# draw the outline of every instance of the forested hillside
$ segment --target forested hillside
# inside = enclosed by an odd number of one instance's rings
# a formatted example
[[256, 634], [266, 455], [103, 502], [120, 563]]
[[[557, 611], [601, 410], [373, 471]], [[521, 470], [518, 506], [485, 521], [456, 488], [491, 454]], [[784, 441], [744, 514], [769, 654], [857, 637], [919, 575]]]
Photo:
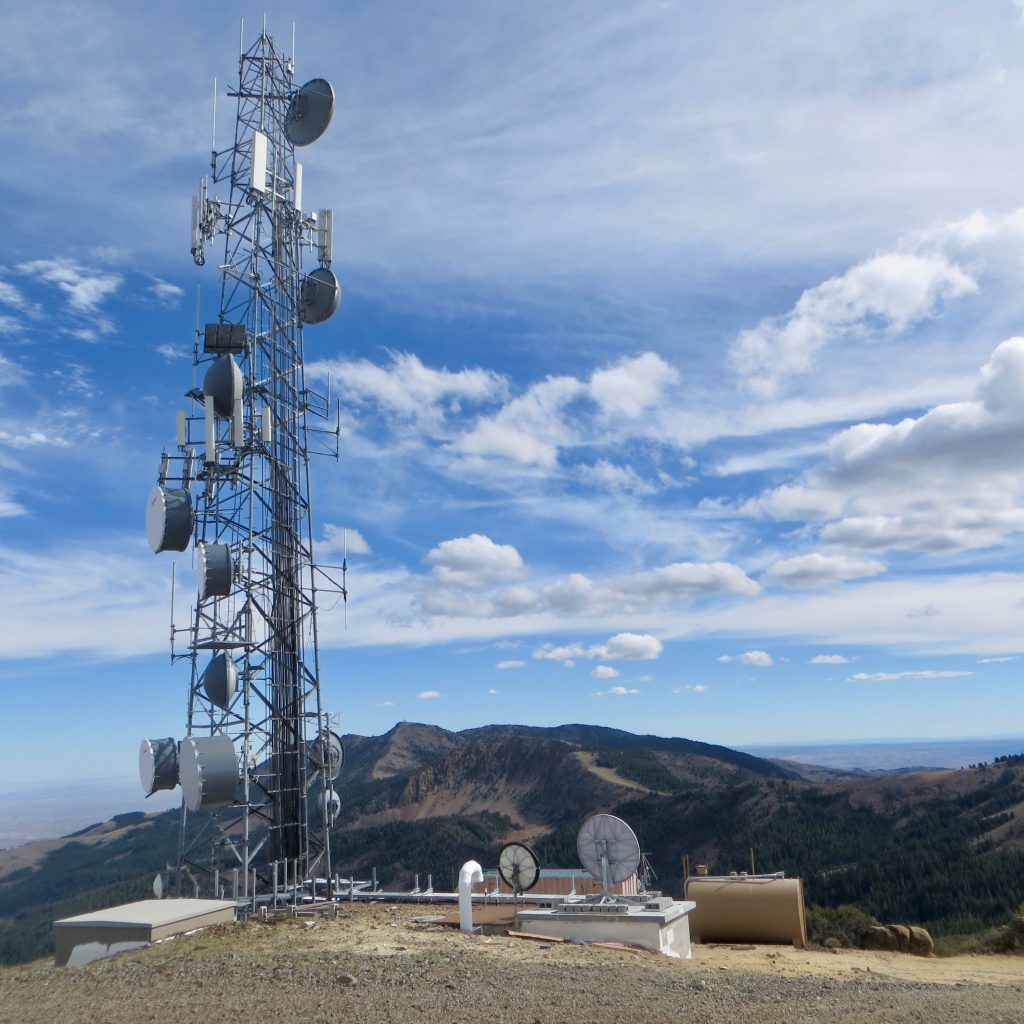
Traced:
[[[334, 870], [366, 879], [374, 867], [383, 886], [409, 889], [417, 872], [423, 885], [431, 874], [436, 888], [452, 888], [458, 868], [468, 858], [493, 867], [500, 844], [511, 838], [528, 839], [548, 866], [577, 867], [575, 837], [582, 819], [600, 810], [618, 814], [633, 826], [665, 892], [681, 896], [683, 855], [717, 873], [749, 869], [752, 850], [758, 872], [781, 871], [804, 878], [808, 902], [829, 906], [853, 904], [882, 920], [921, 923], [938, 935], [971, 932], [1003, 922], [1024, 902], [1024, 757], [962, 770], [823, 783], [805, 781], [797, 771], [724, 748], [688, 740], [637, 736], [617, 730], [575, 725], [551, 729], [503, 726], [452, 733], [433, 727], [402, 723], [381, 737], [346, 737], [347, 764], [338, 784], [344, 811], [331, 839]], [[9, 962], [45, 955], [53, 919], [148, 895], [154, 875], [176, 856], [178, 813], [155, 816], [125, 815], [54, 844], [0, 851], [0, 959]]]

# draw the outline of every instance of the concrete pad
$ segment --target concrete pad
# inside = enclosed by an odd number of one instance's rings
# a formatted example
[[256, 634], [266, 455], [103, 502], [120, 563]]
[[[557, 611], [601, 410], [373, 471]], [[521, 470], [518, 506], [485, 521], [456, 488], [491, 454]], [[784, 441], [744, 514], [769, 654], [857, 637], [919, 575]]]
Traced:
[[235, 922], [235, 901], [189, 899], [149, 899], [59, 920], [54, 923], [55, 961], [56, 966], [78, 966], [130, 949], [142, 947], [160, 939], [215, 924]]
[[687, 915], [696, 907], [693, 901], [666, 901], [667, 905], [658, 909], [647, 909], [642, 906], [613, 905], [605, 908], [598, 904], [584, 905], [559, 905], [553, 908], [519, 910], [517, 928], [536, 934], [582, 942], [618, 941], [648, 948], [671, 957], [689, 959], [692, 955]]

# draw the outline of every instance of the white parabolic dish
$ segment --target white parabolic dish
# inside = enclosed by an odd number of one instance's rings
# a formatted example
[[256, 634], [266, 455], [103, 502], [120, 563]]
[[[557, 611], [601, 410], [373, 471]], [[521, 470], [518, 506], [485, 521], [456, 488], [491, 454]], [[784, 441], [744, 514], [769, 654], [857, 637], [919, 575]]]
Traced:
[[577, 850], [581, 863], [596, 880], [609, 885], [625, 881], [638, 871], [640, 860], [640, 847], [636, 836], [628, 824], [621, 819], [609, 814], [597, 814], [586, 820], [581, 827], [577, 840]]

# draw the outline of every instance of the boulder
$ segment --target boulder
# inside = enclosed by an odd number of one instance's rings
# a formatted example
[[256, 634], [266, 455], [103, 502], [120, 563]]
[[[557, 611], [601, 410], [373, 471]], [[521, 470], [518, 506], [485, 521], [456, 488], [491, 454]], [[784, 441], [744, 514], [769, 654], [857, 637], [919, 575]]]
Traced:
[[862, 933], [861, 940], [861, 947], [866, 950], [877, 951], [890, 951], [895, 952], [899, 951], [898, 939], [886, 926], [873, 926]]
[[917, 926], [910, 926], [910, 952], [915, 955], [925, 957], [932, 956], [934, 948], [934, 942], [929, 932], [924, 928]]
[[898, 951], [907, 953], [911, 951], [911, 932], [909, 927], [905, 925], [888, 925], [888, 930], [896, 937]]
[[932, 955], [934, 943], [927, 930], [918, 926], [896, 925], [879, 926], [868, 928], [861, 936], [861, 948], [873, 951], [904, 952], [926, 957]]

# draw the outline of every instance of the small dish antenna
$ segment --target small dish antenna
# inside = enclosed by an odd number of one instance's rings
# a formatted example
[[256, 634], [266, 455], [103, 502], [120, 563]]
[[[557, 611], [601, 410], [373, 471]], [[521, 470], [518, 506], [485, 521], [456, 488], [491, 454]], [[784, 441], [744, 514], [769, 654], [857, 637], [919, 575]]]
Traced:
[[336, 312], [340, 303], [340, 287], [336, 276], [329, 268], [321, 267], [305, 277], [301, 286], [300, 305], [300, 314], [303, 321], [308, 324], [316, 324], [324, 322]]
[[310, 81], [301, 87], [292, 99], [286, 114], [285, 125], [285, 134], [294, 146], [306, 146], [320, 138], [330, 123], [334, 108], [335, 96], [333, 88], [327, 80], [319, 78]]
[[216, 415], [226, 419], [232, 416], [235, 402], [243, 397], [243, 375], [232, 354], [221, 354], [211, 365], [204, 377], [202, 390], [204, 395], [212, 397]]
[[154, 554], [166, 551], [185, 551], [192, 536], [193, 518], [191, 498], [188, 490], [181, 488], [168, 488], [158, 483], [151, 489], [148, 497], [146, 515], [146, 532], [149, 545]]
[[233, 577], [233, 564], [230, 547], [225, 544], [200, 543], [196, 545], [198, 586], [200, 601], [212, 597], [224, 597], [231, 593]]
[[310, 762], [316, 769], [326, 768], [329, 780], [335, 780], [340, 773], [345, 759], [344, 749], [341, 739], [335, 732], [326, 730], [320, 737], [310, 743], [308, 754]]
[[238, 671], [235, 661], [223, 652], [214, 656], [205, 669], [201, 678], [203, 688], [209, 700], [215, 705], [225, 710], [228, 708], [237, 689]]
[[139, 756], [139, 769], [141, 785], [147, 797], [160, 790], [173, 790], [179, 783], [179, 753], [177, 740], [171, 738], [164, 739], [146, 739], [141, 742]]
[[595, 878], [600, 881], [604, 895], [609, 895], [611, 886], [625, 881], [635, 874], [640, 864], [641, 849], [636, 836], [628, 824], [618, 817], [608, 814], [597, 814], [584, 821], [577, 838], [577, 851], [582, 865]]
[[539, 860], [533, 850], [527, 845], [516, 842], [511, 842], [504, 845], [499, 852], [498, 865], [499, 875], [517, 896], [532, 889], [538, 882], [540, 875]]

